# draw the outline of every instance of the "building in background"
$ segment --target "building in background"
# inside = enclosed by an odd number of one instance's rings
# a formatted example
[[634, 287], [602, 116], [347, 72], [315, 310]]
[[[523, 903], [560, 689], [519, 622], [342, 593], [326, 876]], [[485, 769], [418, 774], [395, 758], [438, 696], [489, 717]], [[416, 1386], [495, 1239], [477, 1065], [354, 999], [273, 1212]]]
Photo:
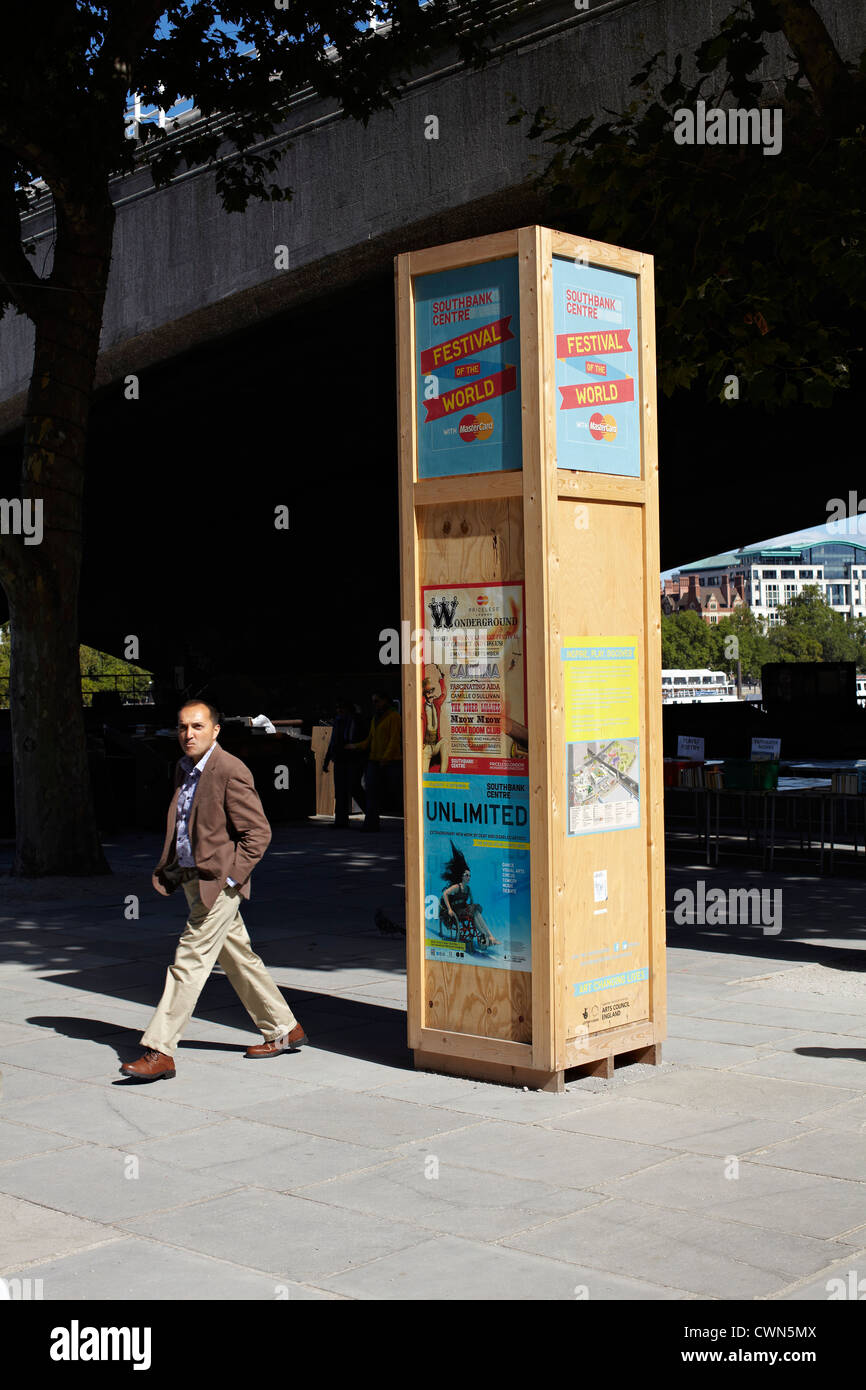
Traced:
[[779, 609], [807, 587], [817, 586], [831, 608], [850, 618], [866, 617], [866, 515], [749, 545], [738, 550], [700, 560], [662, 576], [662, 612], [668, 615], [690, 609], [699, 613], [709, 623], [715, 623], [745, 604], [771, 629], [782, 621]]

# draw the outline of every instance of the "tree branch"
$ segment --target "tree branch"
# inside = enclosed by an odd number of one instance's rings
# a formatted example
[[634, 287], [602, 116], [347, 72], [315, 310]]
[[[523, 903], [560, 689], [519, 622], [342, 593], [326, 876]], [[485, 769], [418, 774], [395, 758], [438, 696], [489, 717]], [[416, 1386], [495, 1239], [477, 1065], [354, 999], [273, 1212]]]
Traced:
[[11, 301], [32, 319], [38, 307], [39, 290], [43, 288], [43, 281], [34, 270], [23, 249], [21, 234], [20, 211], [15, 193], [15, 175], [17, 164], [15, 157], [6, 150], [0, 149], [0, 278]]

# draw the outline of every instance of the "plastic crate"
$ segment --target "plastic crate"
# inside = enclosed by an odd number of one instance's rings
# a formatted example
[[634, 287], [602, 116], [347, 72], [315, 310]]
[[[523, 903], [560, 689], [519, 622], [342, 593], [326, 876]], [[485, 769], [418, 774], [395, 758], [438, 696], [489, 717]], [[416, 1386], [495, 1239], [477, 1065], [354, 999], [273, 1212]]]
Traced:
[[726, 759], [722, 766], [724, 788], [735, 790], [776, 790], [778, 785], [779, 760]]

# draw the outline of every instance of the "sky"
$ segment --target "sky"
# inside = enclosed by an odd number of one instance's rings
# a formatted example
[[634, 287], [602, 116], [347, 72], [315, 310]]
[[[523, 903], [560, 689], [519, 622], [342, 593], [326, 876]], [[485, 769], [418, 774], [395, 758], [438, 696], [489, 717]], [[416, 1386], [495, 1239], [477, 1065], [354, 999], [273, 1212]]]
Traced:
[[[829, 521], [814, 527], [806, 528], [768, 539], [745, 543], [744, 547], [734, 546], [730, 549], [749, 548], [759, 545], [770, 547], [792, 543], [809, 542], [815, 544], [830, 540], [852, 540], [866, 546], [866, 499], [864, 499], [862, 513], [835, 521]], [[672, 577], [682, 569], [699, 562], [706, 557], [698, 557], [661, 573], [662, 580]], [[846, 499], [834, 499], [844, 503]]]

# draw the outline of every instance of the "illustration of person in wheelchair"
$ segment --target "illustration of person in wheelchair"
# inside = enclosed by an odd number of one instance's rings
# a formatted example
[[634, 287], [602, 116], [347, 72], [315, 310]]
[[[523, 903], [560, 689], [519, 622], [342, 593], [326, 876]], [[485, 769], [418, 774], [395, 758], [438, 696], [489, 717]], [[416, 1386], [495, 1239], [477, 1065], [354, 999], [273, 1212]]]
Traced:
[[482, 916], [482, 905], [474, 901], [469, 883], [471, 874], [464, 856], [451, 840], [452, 857], [448, 862], [442, 875], [448, 885], [441, 894], [439, 905], [439, 918], [442, 935], [452, 940], [461, 940], [471, 950], [483, 951], [499, 942]]

